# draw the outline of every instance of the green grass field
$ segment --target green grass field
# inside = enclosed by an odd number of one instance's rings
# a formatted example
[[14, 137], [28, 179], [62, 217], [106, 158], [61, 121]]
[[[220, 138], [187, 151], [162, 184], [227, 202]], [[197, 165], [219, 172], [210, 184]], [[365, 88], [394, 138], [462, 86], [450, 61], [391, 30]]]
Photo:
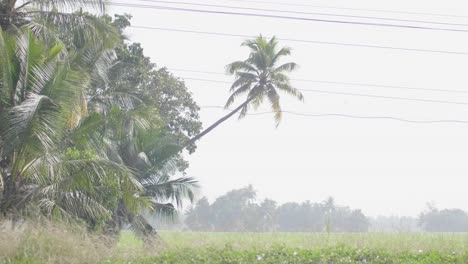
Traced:
[[231, 264], [238, 263], [292, 263], [300, 264], [304, 263], [331, 264], [343, 263], [410, 264], [468, 263], [468, 234], [383, 234], [377, 233], [355, 234], [269, 233], [202, 233], [180, 232], [160, 232], [161, 240], [151, 246], [146, 246], [129, 232], [123, 232], [116, 245], [102, 237], [90, 234], [81, 228], [71, 229], [64, 227], [51, 226], [41, 227], [29, 227], [13, 230], [6, 228], [0, 229], [0, 263], [106, 263], [133, 264], [172, 263], [176, 264], [195, 263]]
[[[376, 233], [358, 234], [329, 234], [285, 233], [198, 233], [162, 232], [160, 236], [164, 242], [164, 248], [157, 257], [141, 258], [138, 263], [331, 263], [435, 263], [468, 263], [468, 253], [466, 247], [468, 243], [468, 234], [380, 234]], [[124, 233], [118, 246], [122, 249], [133, 248], [137, 250], [143, 246], [132, 234]]]

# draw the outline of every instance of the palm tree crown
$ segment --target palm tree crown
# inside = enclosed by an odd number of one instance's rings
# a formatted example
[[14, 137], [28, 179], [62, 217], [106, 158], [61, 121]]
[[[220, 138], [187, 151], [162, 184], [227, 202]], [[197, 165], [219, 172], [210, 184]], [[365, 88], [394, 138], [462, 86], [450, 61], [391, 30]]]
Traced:
[[198, 140], [235, 114], [240, 111], [240, 119], [247, 114], [250, 107], [258, 108], [266, 98], [270, 103], [275, 116], [276, 125], [278, 126], [281, 120], [282, 112], [280, 104], [280, 97], [278, 90], [289, 94], [303, 101], [303, 96], [301, 92], [291, 86], [289, 77], [286, 75], [297, 68], [297, 64], [292, 62], [287, 63], [277, 66], [281, 58], [291, 54], [291, 48], [284, 47], [278, 50], [278, 40], [274, 37], [268, 41], [261, 35], [253, 40], [247, 40], [241, 45], [251, 48], [250, 56], [244, 61], [236, 61], [226, 66], [227, 73], [235, 75], [235, 80], [231, 87], [231, 94], [226, 103], [225, 108], [230, 107], [235, 101], [237, 97], [247, 93], [247, 99], [240, 105], [200, 133], [186, 142], [183, 147], [189, 146]]
[[284, 47], [278, 50], [278, 40], [274, 37], [268, 40], [260, 36], [254, 40], [247, 40], [242, 45], [250, 48], [251, 52], [249, 58], [244, 61], [237, 61], [230, 64], [226, 67], [227, 73], [235, 75], [235, 80], [231, 87], [231, 94], [225, 106], [226, 108], [230, 107], [238, 96], [247, 93], [247, 102], [242, 108], [240, 114], [240, 118], [246, 115], [250, 106], [256, 108], [261, 105], [264, 100], [268, 100], [275, 115], [276, 124], [278, 125], [281, 120], [281, 111], [279, 91], [287, 93], [297, 98], [302, 101], [304, 100], [302, 93], [295, 88], [291, 86], [289, 77], [286, 74], [293, 71], [298, 67], [296, 63], [292, 62], [282, 64], [278, 66], [280, 59], [291, 54], [291, 48]]

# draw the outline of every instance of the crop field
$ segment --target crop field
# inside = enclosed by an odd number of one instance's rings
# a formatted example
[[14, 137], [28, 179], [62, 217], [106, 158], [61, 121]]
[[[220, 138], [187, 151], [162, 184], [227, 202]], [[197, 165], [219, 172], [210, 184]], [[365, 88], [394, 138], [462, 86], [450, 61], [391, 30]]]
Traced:
[[295, 233], [203, 233], [181, 232], [161, 232], [159, 240], [150, 246], [144, 246], [143, 242], [128, 232], [123, 232], [116, 244], [96, 235], [92, 235], [83, 230], [58, 227], [38, 227], [15, 230], [0, 229], [0, 263], [117, 263], [122, 264], [183, 263], [276, 263], [311, 263], [324, 264], [347, 263], [374, 263], [378, 264], [403, 263], [411, 264], [468, 263], [468, 234], [457, 234], [399, 233], [392, 234], [370, 233], [357, 234]]
[[[160, 235], [163, 242], [162, 249], [158, 256], [139, 259], [136, 263], [331, 263], [435, 263], [468, 263], [468, 253], [466, 249], [468, 242], [468, 234], [384, 234], [376, 233], [354, 234], [329, 234], [285, 233], [199, 233], [177, 232], [162, 232]], [[129, 234], [123, 234], [119, 247], [128, 249], [133, 247], [135, 251], [142, 247], [141, 243]]]

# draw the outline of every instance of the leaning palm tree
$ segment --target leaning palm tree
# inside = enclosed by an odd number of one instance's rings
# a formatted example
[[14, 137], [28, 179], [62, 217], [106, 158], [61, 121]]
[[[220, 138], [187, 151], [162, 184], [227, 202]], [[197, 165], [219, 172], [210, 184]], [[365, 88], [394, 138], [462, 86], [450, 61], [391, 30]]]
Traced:
[[293, 62], [285, 63], [278, 66], [282, 57], [287, 56], [291, 54], [291, 48], [284, 47], [278, 50], [278, 40], [273, 36], [269, 41], [260, 35], [260, 36], [253, 40], [247, 40], [242, 45], [250, 48], [251, 52], [249, 58], [243, 61], [236, 61], [226, 66], [227, 74], [235, 75], [235, 80], [231, 87], [231, 94], [225, 106], [226, 109], [230, 107], [238, 97], [247, 94], [247, 99], [228, 114], [200, 133], [186, 142], [186, 146], [195, 142], [225, 121], [240, 111], [239, 119], [245, 117], [252, 106], [256, 110], [266, 99], [270, 104], [275, 116], [276, 126], [280, 123], [282, 114], [279, 91], [290, 94], [303, 102], [303, 96], [300, 91], [291, 86], [288, 74], [297, 68], [297, 64]]

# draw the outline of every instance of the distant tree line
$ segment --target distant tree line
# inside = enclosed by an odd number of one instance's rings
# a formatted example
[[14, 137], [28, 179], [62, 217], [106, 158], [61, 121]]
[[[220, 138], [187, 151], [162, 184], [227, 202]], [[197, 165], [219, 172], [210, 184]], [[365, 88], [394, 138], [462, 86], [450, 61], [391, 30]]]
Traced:
[[381, 216], [370, 219], [371, 225], [370, 231], [377, 232], [422, 232], [420, 231], [429, 232], [468, 232], [468, 213], [460, 209], [439, 209], [432, 205], [429, 205], [426, 210], [420, 213], [418, 217], [398, 216]]
[[430, 232], [468, 232], [468, 215], [465, 211], [458, 209], [446, 209], [438, 210], [434, 205], [429, 205], [427, 209], [419, 215], [418, 223], [425, 231]]
[[258, 203], [256, 201], [256, 192], [250, 185], [249, 187], [231, 191], [219, 197], [211, 205], [207, 198], [200, 199], [196, 205], [188, 211], [184, 222], [187, 228], [194, 231], [217, 231], [240, 232], [270, 232], [274, 231], [285, 232], [367, 232], [369, 228], [369, 222], [365, 215], [359, 210], [353, 210], [348, 207], [337, 206], [332, 197], [320, 203], [313, 203], [308, 201], [301, 203], [290, 202], [279, 206], [276, 201], [266, 199]]
[[382, 216], [371, 218], [364, 215], [361, 210], [336, 205], [333, 197], [318, 203], [307, 201], [300, 203], [292, 202], [279, 205], [275, 201], [268, 199], [261, 201], [256, 201], [256, 192], [251, 185], [244, 188], [231, 191], [219, 197], [211, 205], [206, 196], [199, 200], [196, 205], [192, 207], [178, 223], [177, 228], [185, 228], [193, 231], [236, 232], [373, 232], [468, 232], [468, 213], [459, 209], [438, 209], [430, 204], [418, 217], [404, 216]]

